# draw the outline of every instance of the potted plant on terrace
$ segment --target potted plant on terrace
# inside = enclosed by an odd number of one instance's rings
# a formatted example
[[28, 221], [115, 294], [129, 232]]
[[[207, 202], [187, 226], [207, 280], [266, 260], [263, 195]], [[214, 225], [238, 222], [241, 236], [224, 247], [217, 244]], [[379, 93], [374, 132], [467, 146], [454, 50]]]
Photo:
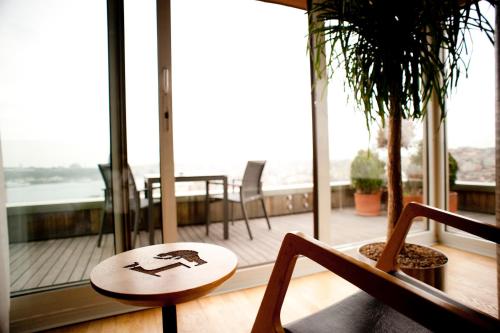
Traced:
[[455, 185], [457, 177], [457, 173], [459, 169], [458, 164], [456, 160], [451, 153], [448, 153], [449, 181], [449, 205], [448, 210], [452, 212], [456, 212], [458, 209], [458, 194], [456, 191], [452, 191], [452, 190]]
[[[401, 119], [420, 119], [425, 116], [427, 103], [433, 96], [441, 110], [442, 118], [446, 115], [445, 103], [450, 89], [456, 85], [461, 74], [466, 73], [468, 61], [465, 57], [470, 49], [469, 30], [480, 29], [493, 43], [494, 29], [480, 9], [479, 1], [443, 0], [436, 1], [422, 0], [310, 0], [308, 4], [311, 25], [310, 32], [316, 57], [313, 63], [317, 76], [321, 78], [324, 74], [322, 57], [327, 47], [330, 52], [326, 62], [329, 75], [340, 66], [345, 72], [346, 84], [353, 92], [353, 98], [365, 115], [367, 124], [378, 119], [384, 124], [387, 117], [389, 134], [387, 166], [388, 210], [387, 236], [391, 235], [403, 208], [403, 194], [401, 170]], [[483, 0], [495, 7], [499, 0]]]
[[[407, 179], [403, 185], [404, 192], [403, 197], [403, 207], [410, 202], [414, 202], [423, 203], [422, 186], [423, 177], [422, 174], [422, 153], [421, 142], [419, 148], [415, 154], [410, 157], [410, 163], [406, 171], [407, 173]], [[456, 191], [452, 191], [455, 185], [459, 168], [456, 160], [451, 153], [448, 153], [449, 181], [449, 211], [454, 212], [458, 211], [458, 194]]]
[[403, 185], [403, 207], [410, 202], [414, 202], [423, 203], [423, 195], [422, 191], [423, 185], [422, 160], [422, 142], [419, 142], [417, 148], [416, 152], [409, 157], [409, 164], [406, 169], [406, 174], [407, 178]]
[[381, 199], [381, 188], [383, 183], [383, 179], [385, 163], [379, 159], [375, 153], [369, 150], [365, 151], [361, 149], [351, 164], [351, 183], [355, 190], [354, 198], [356, 213], [363, 216], [375, 216], [380, 215]]

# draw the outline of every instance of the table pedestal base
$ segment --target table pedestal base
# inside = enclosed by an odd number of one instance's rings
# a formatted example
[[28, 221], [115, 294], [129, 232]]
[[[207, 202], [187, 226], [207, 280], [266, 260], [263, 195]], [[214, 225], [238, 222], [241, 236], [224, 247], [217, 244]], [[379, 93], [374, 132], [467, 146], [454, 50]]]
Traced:
[[162, 309], [162, 318], [163, 332], [166, 333], [172, 333], [177, 332], [177, 322], [176, 309], [176, 305], [169, 305], [167, 306], [163, 306]]

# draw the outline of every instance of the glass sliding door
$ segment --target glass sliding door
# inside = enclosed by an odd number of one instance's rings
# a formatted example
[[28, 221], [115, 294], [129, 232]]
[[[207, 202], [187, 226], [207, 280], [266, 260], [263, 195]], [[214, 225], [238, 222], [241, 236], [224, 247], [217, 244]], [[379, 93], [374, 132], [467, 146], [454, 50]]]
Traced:
[[[241, 268], [274, 261], [284, 233], [290, 230], [301, 230], [308, 234], [313, 235], [312, 194], [312, 148], [309, 61], [307, 50], [307, 17], [301, 10], [253, 1], [237, 0], [199, 1], [172, 1], [172, 63], [174, 142], [178, 228], [179, 239], [185, 241], [198, 241], [215, 243], [231, 248], [238, 256]], [[238, 202], [229, 202], [228, 220], [234, 217], [234, 224], [230, 222], [228, 239], [223, 238], [224, 205], [222, 200], [223, 186], [215, 181], [210, 183], [209, 234], [206, 230], [206, 181], [188, 182], [191, 176], [227, 176], [229, 197], [239, 197], [239, 188], [231, 185], [243, 179], [248, 161], [266, 161], [261, 180], [265, 204], [271, 227], [270, 231], [259, 201], [246, 204], [253, 241], [246, 227], [241, 206]]]
[[[162, 221], [159, 181], [153, 184], [152, 201], [148, 201], [147, 180], [154, 178], [159, 179], [160, 167], [159, 144], [157, 56], [156, 7], [156, 1], [152, 0], [143, 1], [125, 0], [124, 4], [125, 22], [125, 61], [126, 83], [127, 157], [131, 172], [129, 181], [133, 181], [135, 185], [131, 187], [131, 191], [137, 191], [131, 194], [131, 219], [132, 224], [138, 223], [136, 240], [132, 247], [138, 247], [162, 242]], [[134, 236], [133, 225], [132, 227], [132, 243]], [[154, 225], [151, 229], [150, 224]]]
[[[96, 264], [114, 253], [114, 239], [111, 222], [105, 213], [106, 186], [97, 164], [109, 163], [109, 122], [106, 6], [104, 1], [69, 1], [65, 0], [41, 1], [7, 1], [2, 2], [0, 13], [0, 38], [2, 45], [0, 57], [0, 127], [3, 161], [0, 171], [4, 173], [6, 184], [8, 224], [10, 249], [11, 294], [18, 295], [74, 284], [88, 279], [91, 270]], [[101, 232], [101, 243], [97, 244]]]
[[[457, 91], [450, 97], [447, 115], [448, 179], [448, 210], [472, 217], [486, 223], [495, 224], [495, 95], [495, 73], [492, 69], [494, 68], [494, 46], [483, 36], [477, 32], [472, 32], [471, 37], [474, 41], [468, 77], [461, 77]], [[495, 9], [487, 5], [482, 4], [482, 11], [488, 15], [490, 22], [494, 21]], [[463, 232], [450, 228], [446, 228], [449, 232], [464, 234]]]
[[[371, 121], [368, 128], [364, 113], [355, 106], [352, 93], [344, 88], [344, 73], [340, 67], [330, 80], [328, 90], [328, 103], [330, 166], [332, 202], [331, 221], [331, 238], [334, 245], [345, 245], [374, 239], [385, 238], [387, 231], [387, 156], [388, 122], [383, 128], [380, 121]], [[403, 200], [405, 204], [411, 201], [424, 202], [424, 178], [425, 170], [423, 150], [423, 122], [404, 120], [402, 126], [401, 160], [404, 196]], [[410, 232], [428, 231], [428, 221], [420, 220], [413, 223]], [[375, 182], [377, 186], [371, 186]]]

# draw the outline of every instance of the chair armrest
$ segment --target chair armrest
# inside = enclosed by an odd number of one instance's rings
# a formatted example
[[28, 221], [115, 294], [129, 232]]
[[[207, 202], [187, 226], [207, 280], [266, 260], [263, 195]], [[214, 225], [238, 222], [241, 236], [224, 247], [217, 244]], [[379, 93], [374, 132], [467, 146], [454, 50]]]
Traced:
[[251, 333], [284, 332], [281, 322], [280, 315], [281, 309], [297, 258], [302, 255], [314, 261], [358, 287], [379, 300], [412, 319], [433, 330], [444, 331], [498, 331], [500, 325], [498, 320], [483, 313], [454, 302], [449, 302], [437, 296], [399, 279], [394, 276], [344, 254], [312, 238], [299, 233], [287, 233], [283, 241]]
[[384, 249], [376, 265], [377, 268], [387, 272], [397, 271], [397, 257], [403, 245], [414, 218], [419, 217], [424, 217], [432, 219], [436, 221], [462, 230], [493, 242], [500, 243], [500, 228], [493, 225], [485, 224], [479, 221], [456, 214], [429, 206], [412, 202], [407, 204], [399, 218], [395, 228]]

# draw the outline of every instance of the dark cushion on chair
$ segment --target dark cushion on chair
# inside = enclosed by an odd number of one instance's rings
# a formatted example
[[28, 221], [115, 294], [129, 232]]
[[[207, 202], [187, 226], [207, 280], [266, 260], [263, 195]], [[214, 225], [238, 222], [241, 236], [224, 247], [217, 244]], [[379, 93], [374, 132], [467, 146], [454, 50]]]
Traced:
[[304, 333], [309, 332], [313, 333], [352, 332], [431, 332], [416, 322], [386, 305], [380, 302], [368, 294], [361, 291], [327, 308], [307, 317], [291, 323], [285, 326], [285, 331], [291, 333]]

